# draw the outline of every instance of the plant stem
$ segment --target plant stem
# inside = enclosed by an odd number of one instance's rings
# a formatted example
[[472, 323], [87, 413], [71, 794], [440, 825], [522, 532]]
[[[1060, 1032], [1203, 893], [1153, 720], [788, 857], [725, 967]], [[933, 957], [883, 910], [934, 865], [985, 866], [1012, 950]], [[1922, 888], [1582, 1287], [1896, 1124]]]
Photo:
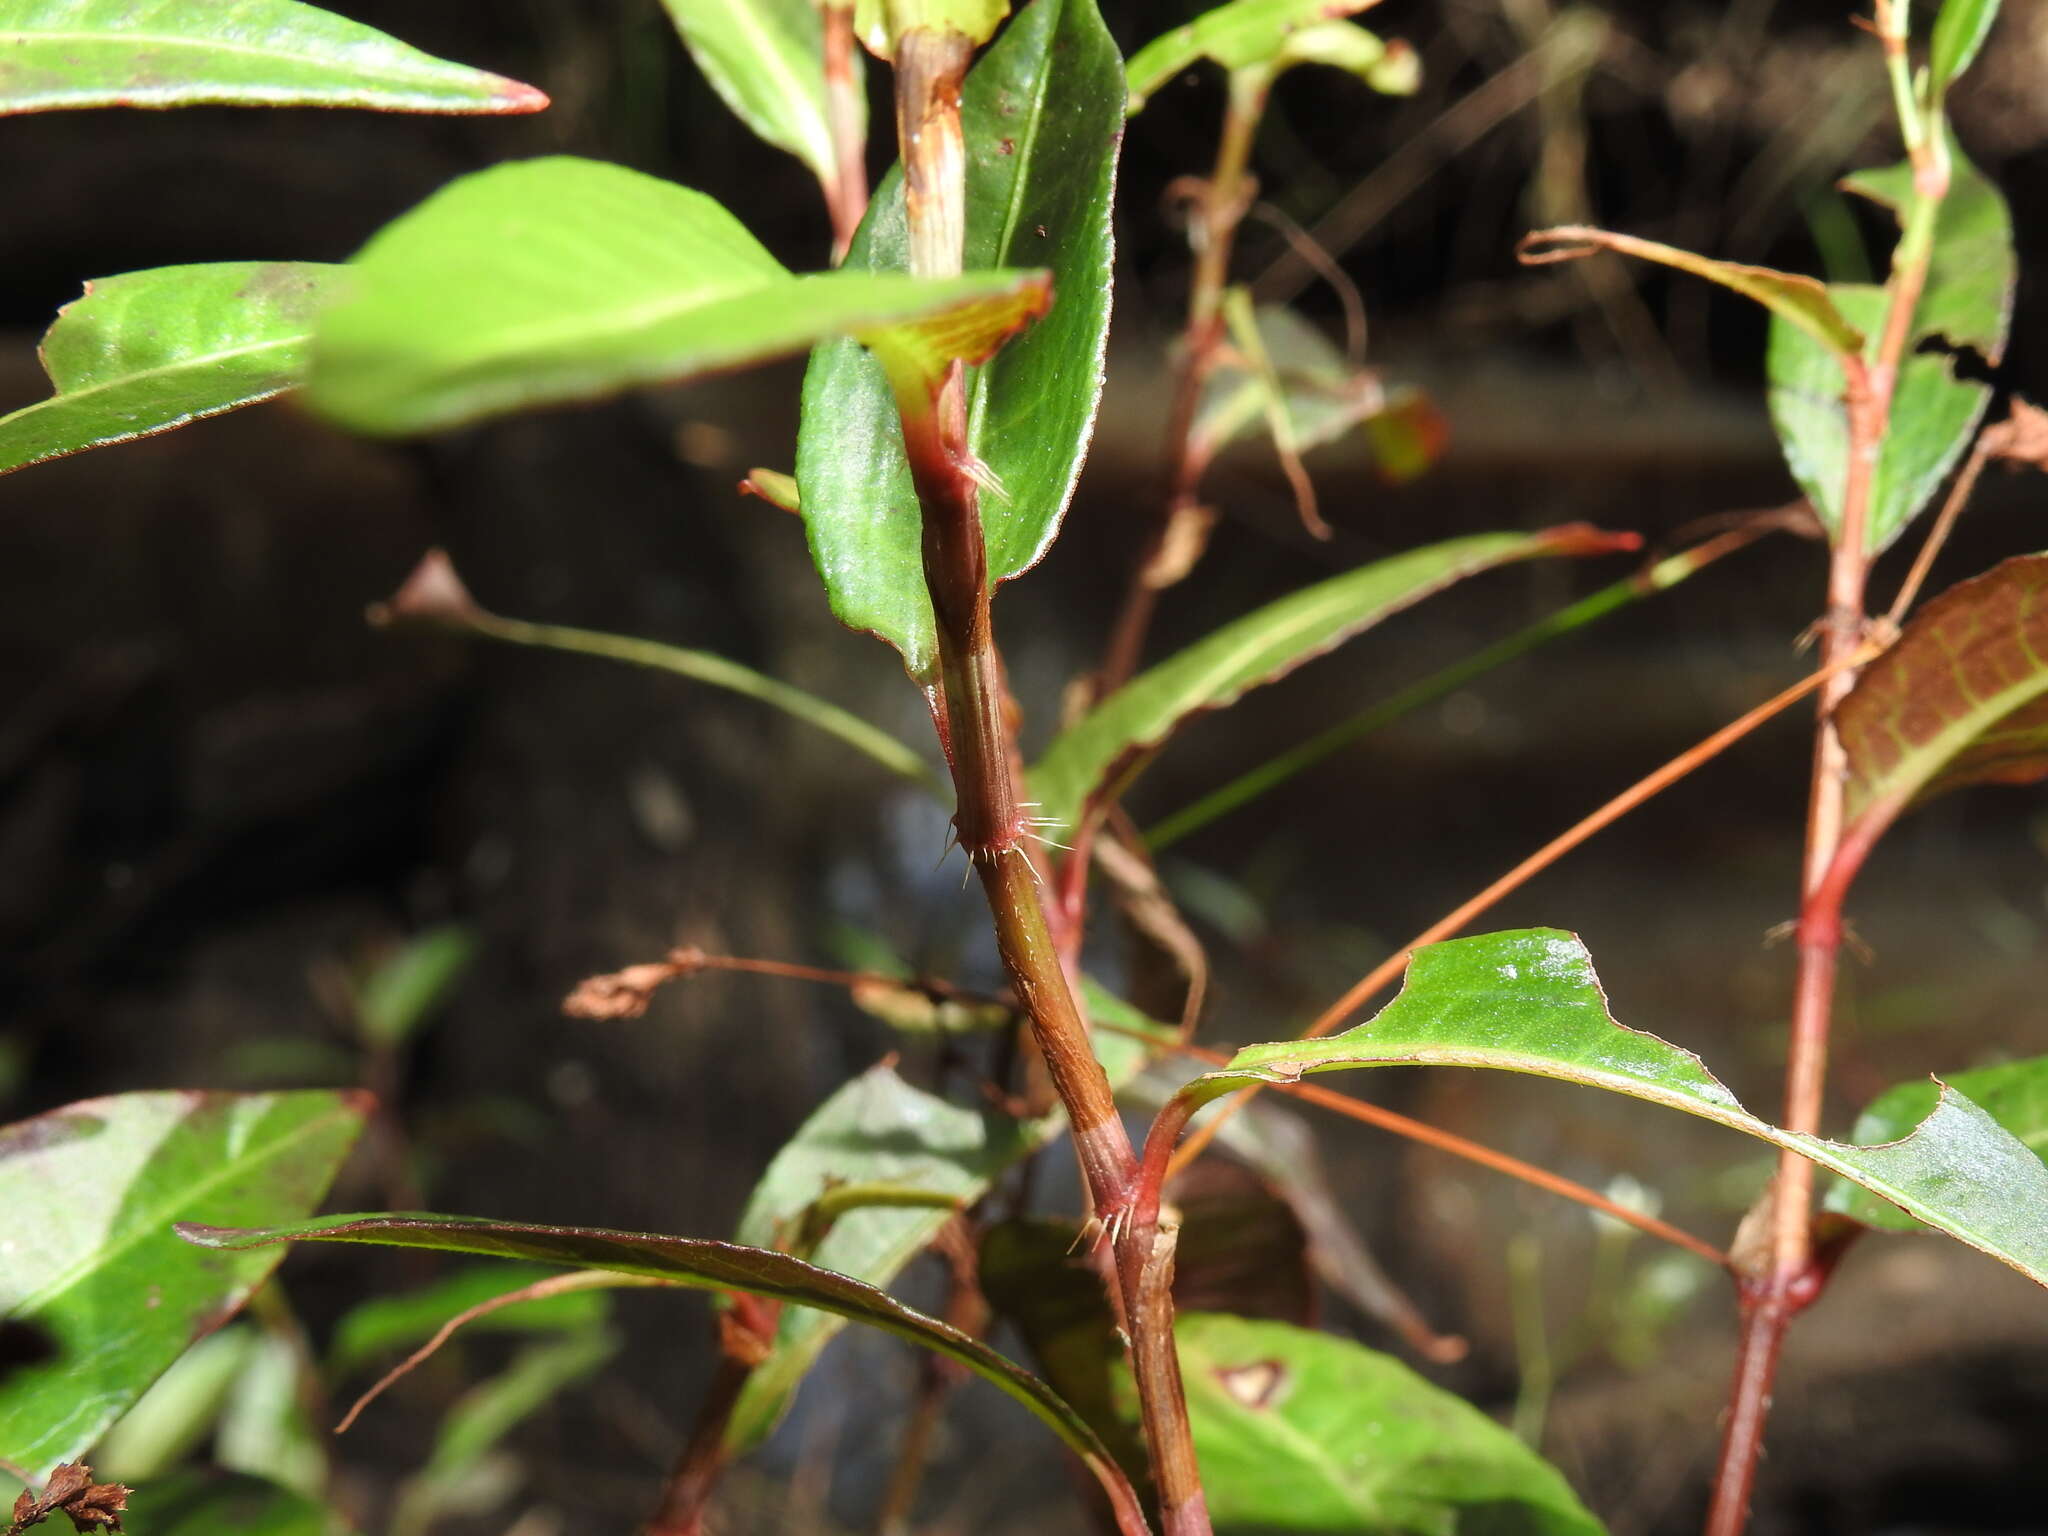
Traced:
[[1270, 88], [1270, 70], [1251, 68], [1233, 71], [1216, 162], [1191, 212], [1190, 239], [1196, 252], [1181, 350], [1166, 434], [1164, 488], [1160, 512], [1112, 628], [1094, 690], [1098, 699], [1115, 691], [1136, 672], [1160, 592], [1186, 572], [1183, 565], [1171, 573], [1162, 568], [1177, 522], [1202, 515], [1196, 503], [1206, 460], [1193, 451], [1193, 430], [1204, 388], [1225, 333], [1223, 299], [1236, 233], [1253, 195], [1247, 172], [1251, 148]]
[[827, 120], [836, 156], [835, 171], [825, 190], [833, 228], [832, 265], [838, 266], [843, 260], [866, 209], [868, 198], [864, 136], [861, 130], [864, 103], [857, 65], [853, 4], [829, 3], [822, 5]]
[[726, 1433], [730, 1419], [754, 1367], [730, 1354], [721, 1355], [690, 1437], [672, 1469], [658, 1510], [642, 1536], [702, 1536], [710, 1498], [727, 1463]]
[[[956, 790], [955, 830], [990, 903], [1000, 955], [1066, 1111], [1094, 1211], [1111, 1236], [1145, 1429], [1167, 1536], [1208, 1536], [1210, 1528], [1194, 1457], [1174, 1347], [1170, 1282], [1174, 1233], [1156, 1220], [1128, 1221], [1136, 1160], [1050, 930], [1018, 805], [1000, 661], [993, 640], [983, 532], [966, 426], [960, 370], [956, 365], [925, 402], [899, 395], [905, 451], [922, 513], [922, 562], [935, 616], [948, 752]], [[972, 47], [959, 34], [911, 31], [898, 42], [897, 117], [905, 178], [911, 271], [938, 277], [960, 271], [966, 203], [959, 97]]]
[[[1864, 645], [1870, 499], [1875, 467], [1887, 434], [1897, 377], [1911, 341], [1949, 175], [1938, 123], [1921, 125], [1905, 72], [1906, 9], [1900, 0], [1876, 0], [1875, 13], [1914, 174], [1915, 197], [1894, 252], [1885, 323], [1873, 357], [1843, 359], [1849, 451], [1822, 626], [1822, 668], [1839, 667], [1819, 696], [1799, 924], [1799, 954], [1788, 1045], [1783, 1126], [1812, 1135], [1820, 1126], [1841, 932], [1841, 904], [1877, 832], [1843, 843], [1847, 761], [1831, 717], [1855, 681], [1855, 658]], [[1816, 1299], [1827, 1282], [1826, 1266], [1815, 1263], [1811, 1210], [1815, 1165], [1789, 1150], [1781, 1155], [1773, 1188], [1768, 1269], [1741, 1278], [1741, 1331], [1737, 1365], [1706, 1529], [1709, 1536], [1740, 1536], [1746, 1525], [1776, 1368], [1791, 1319]]]

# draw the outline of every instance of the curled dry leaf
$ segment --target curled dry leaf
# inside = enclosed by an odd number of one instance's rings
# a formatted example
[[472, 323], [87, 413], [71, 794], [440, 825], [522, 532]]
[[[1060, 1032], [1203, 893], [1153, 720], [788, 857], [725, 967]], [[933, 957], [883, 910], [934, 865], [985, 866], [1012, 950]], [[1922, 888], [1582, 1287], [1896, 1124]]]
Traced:
[[51, 1473], [41, 1496], [25, 1489], [17, 1499], [11, 1513], [12, 1523], [8, 1536], [16, 1536], [59, 1512], [69, 1517], [76, 1532], [123, 1531], [121, 1518], [132, 1490], [119, 1483], [94, 1483], [90, 1466], [82, 1462], [60, 1464]]

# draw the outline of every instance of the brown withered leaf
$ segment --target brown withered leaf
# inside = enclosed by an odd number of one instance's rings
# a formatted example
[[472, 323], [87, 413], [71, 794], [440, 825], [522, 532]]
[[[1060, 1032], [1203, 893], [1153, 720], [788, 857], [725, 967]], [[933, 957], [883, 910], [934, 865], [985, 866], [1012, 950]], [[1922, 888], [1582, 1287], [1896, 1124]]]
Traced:
[[17, 1536], [60, 1512], [68, 1516], [76, 1532], [123, 1531], [121, 1518], [132, 1490], [119, 1483], [93, 1483], [91, 1467], [83, 1462], [62, 1464], [52, 1471], [41, 1496], [25, 1490], [14, 1503], [9, 1536]]

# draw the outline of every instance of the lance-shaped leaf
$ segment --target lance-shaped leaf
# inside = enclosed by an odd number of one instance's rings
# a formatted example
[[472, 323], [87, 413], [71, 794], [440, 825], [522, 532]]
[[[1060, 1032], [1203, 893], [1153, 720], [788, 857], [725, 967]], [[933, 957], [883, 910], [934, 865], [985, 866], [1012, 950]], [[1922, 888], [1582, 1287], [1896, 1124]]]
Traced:
[[13, 0], [0, 10], [0, 114], [108, 106], [163, 108], [203, 104], [352, 107], [429, 113], [522, 113], [547, 106], [547, 96], [519, 82], [431, 57], [367, 26], [293, 0]]
[[[1140, 111], [1152, 94], [1197, 62], [1208, 59], [1232, 71], [1276, 63], [1304, 33], [1323, 32], [1333, 20], [1371, 8], [1378, 0], [1232, 0], [1152, 40], [1132, 56], [1127, 67], [1130, 114]], [[1361, 28], [1347, 28], [1369, 38]]]
[[[844, 1085], [818, 1108], [770, 1163], [742, 1216], [738, 1235], [744, 1242], [771, 1247], [785, 1242], [808, 1208], [837, 1184], [876, 1183], [921, 1188], [965, 1206], [980, 1198], [1006, 1170], [1056, 1137], [1066, 1124], [1060, 1112], [1036, 1120], [1013, 1121], [952, 1105], [908, 1084], [887, 1067], [877, 1067]], [[884, 1288], [934, 1240], [952, 1213], [947, 1209], [871, 1206], [840, 1215], [811, 1257], [826, 1268]], [[728, 1444], [736, 1453], [760, 1443], [778, 1422], [803, 1375], [844, 1322], [838, 1315], [798, 1309], [783, 1315], [771, 1352], [755, 1368], [729, 1423]], [[1097, 1021], [1096, 1052], [1113, 1084], [1125, 1083], [1142, 1067], [1150, 1041], [1169, 1041], [1175, 1032], [1144, 1017], [1090, 981], [1084, 983], [1089, 1016]]]
[[341, 267], [320, 264], [251, 262], [190, 265], [141, 271], [88, 282], [83, 297], [63, 307], [38, 351], [56, 394], [0, 418], [0, 474], [50, 458], [169, 430], [192, 420], [268, 399], [300, 384], [306, 364], [313, 313], [334, 292]]
[[[1962, 1094], [2037, 1155], [2048, 1160], [2048, 1056], [1952, 1073], [1945, 1080], [1949, 1087]], [[1943, 1083], [1930, 1078], [1893, 1087], [1867, 1106], [1854, 1124], [1852, 1140], [1870, 1146], [1903, 1139], [1937, 1107], [1943, 1091]], [[1923, 1226], [1888, 1203], [1844, 1181], [1830, 1191], [1825, 1205], [1867, 1226], [1896, 1231], [1919, 1231]]]
[[1488, 1531], [1528, 1536], [1597, 1536], [1604, 1528], [1583, 1506], [1559, 1472], [1483, 1412], [1389, 1357], [1342, 1338], [1289, 1325], [1210, 1313], [1188, 1313], [1175, 1322], [1190, 1422], [1217, 1536], [1254, 1536], [1281, 1531], [1332, 1532]]
[[237, 1252], [292, 1241], [345, 1242], [467, 1252], [648, 1276], [693, 1289], [742, 1292], [826, 1311], [869, 1325], [959, 1362], [1029, 1409], [1051, 1427], [1089, 1465], [1134, 1532], [1145, 1528], [1129, 1485], [1082, 1419], [1042, 1382], [965, 1333], [910, 1308], [875, 1287], [774, 1251], [710, 1240], [420, 1214], [339, 1217], [302, 1225], [255, 1230], [181, 1224], [178, 1230], [189, 1242]]
[[1838, 308], [1831, 288], [1814, 279], [1773, 269], [1717, 260], [1654, 241], [1586, 226], [1561, 226], [1527, 233], [1518, 244], [1517, 257], [1526, 265], [1543, 265], [1581, 259], [1602, 251], [1648, 260], [1712, 281], [1757, 303], [1831, 353], [1855, 353], [1861, 349], [1865, 338], [1855, 323]]
[[[1872, 474], [1865, 543], [1874, 554], [1888, 546], [1927, 504], [1968, 444], [1991, 395], [1991, 384], [1959, 378], [1951, 352], [1969, 347], [1994, 367], [2003, 356], [2017, 275], [2011, 221], [2004, 199], [1950, 140], [1951, 186], [1935, 217], [1924, 287], [1912, 318], [1891, 405], [1888, 429]], [[1779, 313], [1772, 322], [1768, 356], [1771, 413], [1790, 469], [1832, 534], [1838, 531], [1848, 463], [1848, 431], [1842, 368], [1835, 353]], [[1890, 305], [1888, 290], [1866, 284], [1836, 284], [1827, 289], [1839, 310], [1870, 337], [1862, 352], [1874, 359]], [[1850, 176], [1844, 185], [1907, 217], [1915, 197], [1909, 163]]]
[[1254, 687], [1274, 680], [1388, 617], [1467, 576], [1510, 562], [1550, 555], [1591, 555], [1635, 548], [1635, 535], [1606, 533], [1575, 523], [1532, 534], [1505, 533], [1468, 536], [1397, 555], [1302, 589], [1230, 623], [1136, 677], [1055, 739], [1029, 773], [1029, 785], [1053, 839], [1078, 821], [1088, 803], [1141, 762], [1190, 716], [1229, 705]]
[[[816, 0], [663, 0], [664, 6], [701, 72], [729, 107], [758, 137], [802, 159], [822, 184], [837, 180], [836, 150], [826, 99], [823, 25]], [[856, 56], [853, 98], [859, 110], [853, 127], [864, 142], [866, 131], [866, 97]]]
[[[1005, 581], [1034, 566], [1058, 532], [1091, 436], [1101, 388], [1110, 307], [1112, 198], [1121, 129], [1121, 62], [1092, 0], [1034, 0], [970, 72], [961, 103], [967, 155], [966, 269], [1050, 266], [1057, 300], [1048, 316], [968, 378], [968, 443], [1002, 489], [980, 498], [990, 580]], [[820, 347], [806, 376], [796, 472], [812, 554], [837, 617], [851, 628], [873, 632], [901, 652], [909, 672], [923, 679], [936, 664], [936, 637], [920, 557], [920, 513], [903, 451], [897, 406], [881, 365], [849, 342]], [[899, 167], [881, 185], [842, 270], [896, 273], [908, 266], [908, 235]]]
[[2001, 0], [1943, 0], [1933, 31], [1928, 62], [1928, 86], [1938, 114], [1941, 100], [1949, 85], [1969, 68], [1986, 38], [1998, 14]]
[[[873, 1067], [833, 1093], [780, 1149], [757, 1184], [738, 1225], [738, 1241], [758, 1247], [786, 1247], [810, 1206], [835, 1185], [874, 1182], [911, 1185], [964, 1202], [978, 1198], [998, 1175], [1040, 1140], [1021, 1122], [951, 1104], [903, 1081], [889, 1066]], [[837, 1272], [885, 1285], [934, 1239], [951, 1214], [945, 1210], [871, 1206], [842, 1214], [807, 1258]], [[737, 1451], [756, 1445], [773, 1429], [795, 1388], [826, 1343], [843, 1325], [840, 1317], [803, 1307], [785, 1310], [770, 1354], [755, 1367], [729, 1422], [728, 1443]]]
[[802, 350], [825, 337], [851, 335], [890, 351], [907, 368], [930, 368], [936, 356], [982, 358], [1050, 302], [1045, 274], [1010, 271], [931, 281], [893, 273], [791, 274], [719, 203], [699, 192], [615, 166], [567, 156], [502, 165], [455, 181], [378, 233], [350, 265], [345, 297], [320, 315], [308, 395], [315, 407], [353, 430], [380, 435], [423, 433], [518, 409], [600, 397], [638, 386], [742, 367]]
[[1692, 1053], [1614, 1022], [1587, 953], [1575, 937], [1552, 930], [1526, 930], [1441, 943], [1414, 952], [1402, 993], [1371, 1021], [1326, 1039], [1256, 1045], [1239, 1052], [1227, 1068], [1194, 1080], [1176, 1102], [1188, 1109], [1254, 1082], [1292, 1081], [1308, 1073], [1395, 1064], [1482, 1067], [1539, 1075], [1622, 1093], [1705, 1118], [1800, 1154], [2048, 1286], [2048, 1165], [1962, 1094], [1944, 1087], [1932, 1112], [1904, 1139], [1881, 1147], [1850, 1146], [1779, 1129], [1749, 1114]]
[[38, 1475], [81, 1454], [194, 1342], [231, 1316], [276, 1265], [274, 1252], [208, 1259], [179, 1242], [170, 1227], [179, 1220], [269, 1224], [300, 1219], [315, 1206], [361, 1129], [367, 1105], [360, 1096], [327, 1092], [260, 1094], [143, 1092], [85, 1101], [0, 1129], [0, 1207], [7, 1219], [5, 1264], [0, 1266], [0, 1319], [36, 1345], [41, 1358], [0, 1378], [0, 1457]]
[[1908, 807], [1959, 787], [1986, 782], [2031, 783], [2048, 775], [2048, 554], [2014, 557], [1926, 602], [1893, 645], [1866, 667], [1835, 713], [1837, 733], [1847, 757], [1846, 815], [1852, 823], [1874, 815], [1879, 829]]

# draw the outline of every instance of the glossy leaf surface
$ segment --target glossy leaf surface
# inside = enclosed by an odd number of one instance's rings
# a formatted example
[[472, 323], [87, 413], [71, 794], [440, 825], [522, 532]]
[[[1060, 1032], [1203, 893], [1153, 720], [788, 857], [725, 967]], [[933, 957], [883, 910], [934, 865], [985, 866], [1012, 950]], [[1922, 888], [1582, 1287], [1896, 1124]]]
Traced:
[[206, 104], [351, 107], [410, 112], [513, 113], [536, 111], [548, 105], [546, 95], [517, 81], [433, 58], [382, 33], [298, 0], [13, 0], [0, 10], [0, 114], [72, 108], [120, 106], [158, 108]]
[[1882, 1147], [1851, 1146], [1781, 1130], [1750, 1115], [1692, 1053], [1614, 1022], [1584, 946], [1568, 934], [1541, 929], [1493, 934], [1429, 946], [1413, 953], [1403, 990], [1375, 1019], [1327, 1039], [1260, 1044], [1240, 1051], [1227, 1069], [1200, 1077], [1183, 1092], [1183, 1103], [1200, 1104], [1255, 1081], [1292, 1081], [1307, 1073], [1394, 1064], [1481, 1067], [1533, 1074], [1621, 1093], [1717, 1122], [1795, 1152], [1851, 1180], [1911, 1214], [2048, 1285], [2048, 1166], [1967, 1097], [1945, 1088], [1929, 1116], [1905, 1139]]
[[306, 263], [217, 263], [146, 270], [88, 282], [83, 297], [64, 307], [41, 343], [40, 357], [56, 394], [0, 418], [0, 473], [51, 458], [169, 430], [192, 420], [262, 401], [299, 385], [306, 367], [312, 317], [318, 305], [333, 294], [341, 267]]
[[1135, 115], [1153, 93], [1205, 58], [1232, 70], [1273, 63], [1295, 35], [1368, 8], [1378, 0], [1232, 0], [1156, 38], [1133, 54], [1128, 67], [1129, 111]]
[[[1110, 304], [1113, 193], [1121, 127], [1121, 62], [1092, 0], [1034, 0], [970, 71], [962, 102], [968, 162], [965, 268], [1051, 267], [1054, 296], [1051, 312], [968, 379], [968, 444], [1003, 487], [981, 499], [990, 580], [1006, 581], [1034, 565], [1056, 536], [1090, 440], [1101, 389]], [[936, 663], [936, 640], [920, 555], [920, 514], [904, 456], [896, 405], [879, 363], [850, 342], [831, 342], [815, 352], [805, 382], [796, 471], [812, 554], [836, 615], [849, 627], [874, 633], [898, 649], [913, 676], [927, 677]], [[898, 273], [908, 269], [908, 236], [899, 168], [879, 188], [842, 270]]]
[[1478, 1409], [1389, 1357], [1344, 1339], [1284, 1323], [1188, 1312], [1175, 1324], [1190, 1419], [1217, 1536], [1276, 1536], [1282, 1532], [1485, 1532], [1516, 1536], [1595, 1536], [1603, 1529], [1555, 1469]]
[[[872, 1068], [834, 1092], [776, 1154], [757, 1185], [738, 1225], [738, 1241], [757, 1247], [785, 1247], [808, 1208], [834, 1184], [881, 1183], [909, 1185], [966, 1202], [978, 1197], [999, 1174], [1040, 1140], [1019, 1122], [956, 1106], [908, 1084], [887, 1065]], [[840, 1215], [808, 1258], [824, 1268], [885, 1286], [930, 1243], [952, 1214], [945, 1210], [875, 1206]], [[805, 1372], [843, 1323], [839, 1316], [806, 1308], [784, 1310], [772, 1351], [753, 1371], [730, 1421], [728, 1443], [737, 1450], [758, 1444], [771, 1431]]]
[[[826, 101], [822, 21], [815, 0], [663, 0], [664, 7], [703, 75], [729, 107], [758, 137], [800, 158], [822, 182], [830, 183], [836, 175], [835, 150]], [[864, 140], [866, 101], [856, 57], [855, 97], [861, 111], [856, 125]]]
[[276, 1252], [209, 1258], [177, 1240], [171, 1225], [180, 1220], [267, 1224], [299, 1220], [315, 1206], [361, 1129], [367, 1105], [356, 1095], [319, 1092], [264, 1094], [145, 1092], [84, 1101], [0, 1130], [0, 1209], [8, 1213], [8, 1260], [0, 1270], [0, 1320], [26, 1328], [48, 1345], [49, 1358], [9, 1373], [0, 1384], [0, 1456], [38, 1475], [83, 1453], [193, 1342], [233, 1314], [276, 1265]]
[[1846, 814], [1852, 822], [1873, 812], [1888, 821], [1905, 808], [1959, 787], [1980, 783], [2032, 783], [2048, 775], [2048, 554], [2016, 557], [1941, 594], [1923, 605], [1894, 644], [1866, 667], [1835, 715], [1848, 766]]
[[567, 156], [500, 165], [457, 180], [378, 233], [350, 265], [347, 297], [322, 314], [316, 332], [309, 396], [315, 407], [353, 430], [379, 435], [421, 434], [512, 410], [602, 397], [635, 387], [741, 367], [802, 350], [822, 338], [850, 333], [925, 360], [933, 344], [960, 356], [983, 356], [1045, 306], [1043, 275], [1002, 271], [931, 282], [889, 272], [792, 275], [713, 198], [618, 166]]
[[[1993, 366], [2003, 357], [2016, 278], [2011, 219], [2002, 196], [1951, 143], [1951, 187], [1936, 220], [1925, 287], [1912, 319], [1892, 404], [1890, 425], [1872, 476], [1867, 543], [1873, 553], [1888, 547], [1931, 499], [1969, 442], [1991, 394], [1990, 384], [1960, 379], [1945, 349], [1971, 347]], [[1846, 476], [1848, 433], [1843, 374], [1836, 358], [1809, 335], [1773, 317], [1768, 355], [1771, 412], [1789, 467], [1831, 533], [1838, 531]], [[1871, 285], [1837, 284], [1828, 288], [1836, 304], [1870, 339], [1862, 351], [1874, 357], [1889, 309], [1886, 290]], [[1904, 216], [1913, 199], [1910, 164], [1854, 175], [1844, 184]]]
[[831, 1312], [869, 1325], [956, 1360], [1034, 1412], [1089, 1464], [1120, 1507], [1135, 1507], [1129, 1488], [1085, 1423], [1043, 1383], [961, 1331], [910, 1308], [872, 1286], [779, 1253], [719, 1241], [429, 1215], [377, 1215], [334, 1218], [304, 1225], [248, 1231], [182, 1224], [179, 1231], [191, 1242], [231, 1252], [292, 1241], [350, 1242], [474, 1253], [643, 1275], [697, 1289], [739, 1291]]
[[139, 1486], [131, 1496], [126, 1525], [137, 1536], [342, 1536], [351, 1529], [340, 1516], [313, 1499], [262, 1478], [240, 1474], [186, 1471]]
[[[1946, 1080], [1948, 1086], [1965, 1096], [2038, 1156], [2048, 1160], [2048, 1056], [1951, 1073]], [[1861, 1145], [1877, 1145], [1905, 1139], [1936, 1107], [1941, 1096], [1941, 1084], [1931, 1078], [1897, 1085], [1872, 1102], [1858, 1117], [1851, 1139]], [[1830, 1190], [1826, 1206], [1868, 1226], [1897, 1231], [1920, 1231], [1923, 1225], [1867, 1191], [1843, 1181]]]
[[1633, 547], [1633, 536], [1609, 535], [1577, 523], [1533, 534], [1502, 533], [1468, 536], [1396, 555], [1291, 593], [1225, 626], [1138, 676], [1057, 737], [1029, 773], [1030, 791], [1053, 839], [1077, 822], [1091, 796], [1165, 741], [1175, 728], [1194, 714], [1225, 707], [1256, 686], [1272, 681], [1388, 617], [1467, 576], [1510, 562], [1550, 555], [1594, 554]]

